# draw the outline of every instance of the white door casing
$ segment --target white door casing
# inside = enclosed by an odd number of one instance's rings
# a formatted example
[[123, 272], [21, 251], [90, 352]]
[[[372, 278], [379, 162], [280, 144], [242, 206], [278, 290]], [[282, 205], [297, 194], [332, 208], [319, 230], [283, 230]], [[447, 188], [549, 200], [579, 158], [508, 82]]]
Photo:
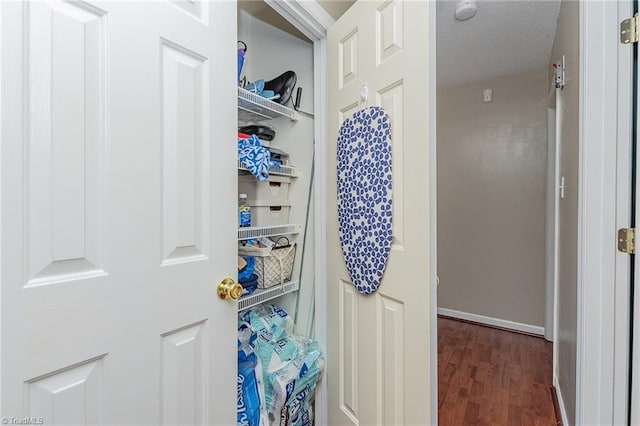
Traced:
[[625, 424], [628, 420], [629, 309], [630, 256], [617, 251], [617, 229], [629, 226], [631, 169], [632, 67], [632, 46], [620, 44], [618, 37], [610, 37], [610, 34], [618, 34], [620, 22], [633, 14], [633, 3], [629, 0], [621, 0], [613, 2], [580, 2], [580, 148], [578, 256], [578, 281], [576, 405], [575, 424]]
[[[618, 319], [617, 326], [625, 320], [629, 323], [629, 327], [618, 327], [626, 334], [616, 333], [617, 342], [616, 349], [621, 349], [630, 353], [629, 359], [619, 355], [616, 359], [616, 363], [623, 364], [616, 369], [621, 371], [620, 375], [625, 373], [630, 375], [630, 385], [627, 393], [618, 391], [619, 398], [630, 399], [629, 410], [626, 410], [626, 404], [622, 406], [629, 417], [629, 425], [640, 425], [640, 274], [640, 260], [636, 254], [634, 263], [634, 279], [629, 279], [630, 287], [634, 290], [618, 291], [625, 296], [620, 303], [624, 315], [622, 319]], [[630, 139], [635, 138], [629, 145], [635, 145], [636, 149], [635, 155], [636, 171], [622, 176], [625, 181], [635, 180], [635, 211], [636, 253], [639, 247], [637, 234], [640, 226], [640, 174], [637, 169], [640, 158], [639, 140], [640, 130], [640, 110], [636, 106], [635, 115], [629, 122], [630, 127], [635, 126], [635, 134], [632, 132]], [[637, 103], [640, 98], [640, 75], [635, 74], [635, 90], [630, 90], [626, 93], [633, 93], [632, 98]], [[619, 65], [628, 65], [629, 73], [621, 75], [621, 79], [625, 77], [632, 81], [634, 76], [631, 72], [632, 66], [638, 67], [637, 59], [633, 58], [634, 64], [623, 63]], [[638, 47], [637, 43], [626, 47], [628, 51], [626, 56], [631, 56]], [[626, 338], [629, 346], [621, 345], [619, 341]], [[629, 147], [626, 159], [630, 158], [633, 151]], [[613, 408], [621, 409], [619, 404]], [[624, 222], [621, 227], [629, 226]], [[621, 205], [629, 209], [627, 205]], [[634, 87], [630, 82], [629, 86]], [[619, 386], [615, 390], [620, 390]]]
[[559, 141], [556, 137], [556, 121], [563, 118], [557, 113], [556, 104], [556, 89], [552, 88], [549, 97], [552, 103], [547, 109], [547, 191], [546, 236], [545, 245], [546, 249], [545, 282], [545, 307], [544, 336], [550, 343], [554, 341], [555, 326], [556, 292], [558, 265], [558, 257], [557, 253], [558, 243], [558, 206], [559, 200], [558, 177], [560, 170], [558, 162]]
[[[432, 411], [432, 383], [437, 377], [432, 358], [433, 317], [431, 297], [435, 274], [430, 213], [436, 208], [430, 208], [432, 167], [430, 141], [432, 137], [431, 84], [430, 56], [436, 55], [431, 49], [430, 13], [435, 13], [427, 2], [377, 1], [358, 1], [328, 30], [328, 127], [327, 240], [328, 382], [329, 424], [382, 424], [393, 425], [430, 423], [434, 417]], [[360, 92], [364, 84], [368, 85], [369, 104], [383, 107], [392, 119], [393, 170], [393, 244], [383, 280], [377, 292], [368, 296], [359, 294], [351, 283], [343, 261], [337, 232], [336, 185], [336, 140], [340, 123], [361, 107]]]
[[41, 416], [45, 424], [229, 424], [235, 423], [236, 304], [217, 299], [216, 282], [235, 273], [235, 192], [235, 150], [236, 106], [234, 54], [223, 54], [235, 46], [236, 10], [234, 2], [65, 2], [0, 3], [1, 149], [0, 153], [1, 249], [1, 415], [5, 417]]

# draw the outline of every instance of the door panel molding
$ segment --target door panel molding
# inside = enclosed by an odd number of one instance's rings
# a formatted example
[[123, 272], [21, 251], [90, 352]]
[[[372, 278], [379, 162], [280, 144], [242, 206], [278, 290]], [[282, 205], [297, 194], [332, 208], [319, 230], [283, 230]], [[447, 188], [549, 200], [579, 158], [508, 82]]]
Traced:
[[54, 424], [105, 424], [104, 383], [104, 359], [106, 354], [50, 373], [31, 380], [27, 380], [25, 384], [25, 393], [26, 415], [30, 417], [41, 418], [46, 422], [50, 422]]
[[[24, 136], [25, 179], [24, 183], [28, 256], [27, 260], [25, 287], [29, 287], [83, 279], [106, 275], [102, 263], [104, 188], [104, 164], [108, 107], [105, 91], [108, 72], [105, 59], [107, 28], [105, 11], [85, 3], [31, 2], [24, 5], [24, 32], [25, 44], [24, 67], [27, 78], [25, 90], [25, 123], [29, 127]], [[48, 39], [52, 43], [41, 43]]]

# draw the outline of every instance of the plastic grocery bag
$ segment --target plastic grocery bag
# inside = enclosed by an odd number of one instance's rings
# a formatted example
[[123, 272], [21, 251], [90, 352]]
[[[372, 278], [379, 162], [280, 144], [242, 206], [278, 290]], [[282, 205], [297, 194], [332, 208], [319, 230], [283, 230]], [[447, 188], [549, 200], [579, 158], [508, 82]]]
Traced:
[[293, 321], [286, 311], [274, 305], [260, 306], [243, 314], [242, 319], [248, 322], [257, 337], [252, 343], [262, 370], [262, 383], [264, 390], [264, 401], [267, 420], [270, 425], [293, 426], [311, 425], [313, 421], [311, 406], [316, 386], [322, 375], [324, 367], [324, 359], [317, 342], [307, 338], [293, 335]]
[[272, 381], [273, 392], [274, 396], [271, 401], [272, 406], [268, 410], [269, 420], [273, 423], [272, 410], [280, 412], [280, 426], [295, 426], [312, 424], [312, 414], [309, 409], [314, 396], [317, 384], [322, 376], [324, 368], [324, 359], [319, 349], [317, 342], [303, 337], [294, 337], [298, 346], [302, 348], [300, 357], [272, 374], [267, 373], [264, 379]]
[[242, 318], [249, 323], [253, 331], [257, 336], [253, 344], [261, 368], [265, 410], [269, 417], [269, 423], [272, 424], [279, 416], [281, 405], [274, 405], [274, 400], [278, 401], [278, 396], [274, 394], [273, 383], [275, 379], [272, 372], [280, 370], [298, 357], [301, 350], [297, 341], [291, 339], [291, 333], [293, 329], [293, 321], [286, 311], [274, 305], [259, 306], [249, 311]]

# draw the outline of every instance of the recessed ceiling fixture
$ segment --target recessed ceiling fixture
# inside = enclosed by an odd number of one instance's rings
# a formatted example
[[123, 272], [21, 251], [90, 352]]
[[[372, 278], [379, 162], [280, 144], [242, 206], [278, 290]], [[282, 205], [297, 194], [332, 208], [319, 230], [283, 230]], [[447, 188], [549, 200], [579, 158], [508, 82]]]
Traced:
[[454, 17], [460, 21], [464, 21], [470, 19], [476, 15], [477, 9], [477, 5], [475, 0], [462, 0], [455, 6]]

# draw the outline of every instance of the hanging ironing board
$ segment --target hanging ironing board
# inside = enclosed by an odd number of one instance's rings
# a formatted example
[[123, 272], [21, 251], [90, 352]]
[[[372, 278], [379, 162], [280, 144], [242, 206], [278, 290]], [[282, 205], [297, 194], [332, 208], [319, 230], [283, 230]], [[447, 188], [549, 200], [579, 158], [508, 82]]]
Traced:
[[392, 243], [392, 156], [390, 119], [387, 113], [380, 107], [370, 107], [358, 111], [351, 117], [345, 120], [340, 128], [337, 143], [337, 178], [339, 234], [343, 256], [350, 276], [356, 289], [362, 294], [370, 294], [376, 291], [383, 276]]

